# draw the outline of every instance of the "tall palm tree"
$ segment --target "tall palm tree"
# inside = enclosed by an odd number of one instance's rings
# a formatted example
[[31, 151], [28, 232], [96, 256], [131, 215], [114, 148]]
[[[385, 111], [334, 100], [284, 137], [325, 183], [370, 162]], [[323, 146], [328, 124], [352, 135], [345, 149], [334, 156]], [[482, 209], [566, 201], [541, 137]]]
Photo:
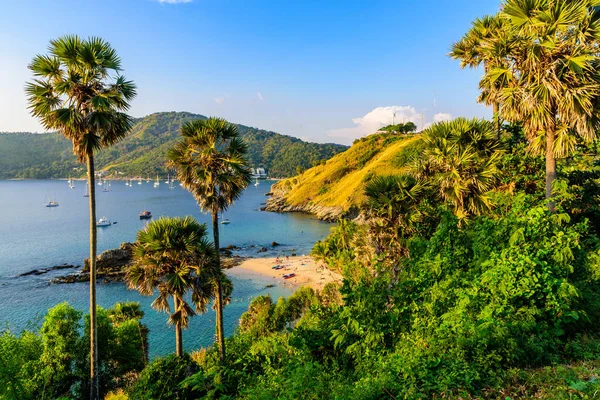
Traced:
[[40, 120], [45, 129], [59, 131], [72, 142], [74, 154], [78, 157], [79, 162], [86, 162], [90, 192], [89, 198], [90, 222], [90, 375], [91, 382], [90, 393], [92, 399], [99, 398], [96, 311], [96, 230], [94, 153], [102, 148], [110, 146], [125, 137], [132, 125], [133, 119], [125, 113], [129, 108], [129, 103], [136, 95], [135, 85], [120, 75], [121, 61], [116, 52], [109, 43], [99, 38], [93, 37], [83, 39], [73, 35], [67, 35], [51, 41], [46, 55], [36, 55], [28, 66], [35, 78], [25, 86], [31, 114]]
[[[237, 127], [223, 119], [215, 118], [210, 118], [206, 120], [197, 120], [186, 122], [181, 128], [182, 139], [168, 153], [169, 165], [177, 170], [178, 179], [186, 189], [192, 193], [202, 211], [211, 213], [215, 248], [217, 249], [217, 264], [220, 268], [219, 241], [219, 227], [218, 214], [224, 211], [240, 197], [243, 191], [251, 181], [251, 177], [245, 156], [247, 152], [247, 146], [240, 137]], [[223, 362], [225, 355], [225, 348], [223, 324], [223, 285], [221, 279], [217, 282], [216, 295], [217, 338], [220, 358]]]
[[[136, 289], [143, 295], [152, 295], [156, 288], [159, 296], [152, 302], [152, 307], [158, 310], [170, 313], [168, 323], [175, 325], [176, 349], [177, 356], [183, 356], [182, 329], [187, 329], [189, 318], [198, 313], [205, 312], [207, 304], [213, 296], [215, 282], [220, 276], [221, 271], [217, 269], [215, 258], [216, 253], [211, 243], [206, 240], [206, 225], [200, 224], [190, 216], [182, 218], [161, 218], [151, 222], [143, 229], [138, 232], [133, 254], [134, 262], [125, 275], [128, 288]], [[191, 293], [195, 311], [187, 302], [186, 295]], [[172, 297], [174, 306], [172, 312], [169, 301]]]
[[[461, 68], [476, 68], [482, 65], [485, 72], [486, 73], [494, 66], [503, 61], [508, 50], [507, 43], [507, 36], [504, 29], [504, 20], [498, 15], [487, 15], [481, 18], [476, 18], [471, 27], [461, 39], [461, 40], [453, 44], [449, 56], [454, 59], [460, 60], [460, 64]], [[498, 90], [492, 90], [494, 86], [499, 87], [502, 82], [482, 79], [480, 83], [481, 94], [478, 101], [487, 105], [493, 105], [493, 116], [497, 137], [500, 138], [500, 131], [501, 127], [500, 116], [500, 100], [497, 95]]]
[[455, 215], [462, 220], [472, 215], [477, 215], [489, 210], [491, 203], [489, 197], [489, 193], [499, 181], [500, 172], [498, 166], [503, 151], [500, 143], [495, 137], [492, 124], [486, 120], [458, 118], [452, 121], [447, 121], [434, 124], [423, 133], [424, 151], [414, 169], [414, 173], [431, 187], [441, 201], [448, 203], [453, 207]]
[[[553, 182], [556, 178], [556, 158], [565, 156], [574, 149], [578, 137], [588, 141], [594, 139], [599, 128], [600, 60], [598, 54], [600, 14], [597, 10], [598, 1], [592, 0], [557, 0], [553, 1], [531, 0], [505, 0], [499, 15], [504, 21], [503, 29], [509, 39], [508, 50], [503, 60], [488, 70], [484, 79], [490, 82], [503, 82], [498, 85], [491, 85], [495, 98], [500, 99], [502, 116], [512, 122], [521, 121], [533, 151], [546, 156], [546, 198], [551, 199]], [[555, 205], [550, 200], [547, 207], [552, 211]]]

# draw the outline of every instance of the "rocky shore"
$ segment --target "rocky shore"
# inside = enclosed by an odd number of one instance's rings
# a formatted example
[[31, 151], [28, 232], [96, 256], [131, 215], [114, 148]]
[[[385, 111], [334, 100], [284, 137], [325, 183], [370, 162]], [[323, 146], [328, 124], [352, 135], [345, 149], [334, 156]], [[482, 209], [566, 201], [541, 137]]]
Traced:
[[310, 202], [298, 205], [289, 204], [286, 199], [287, 189], [279, 187], [281, 185], [273, 184], [270, 192], [265, 195], [270, 197], [266, 200], [266, 205], [260, 210], [274, 212], [301, 212], [313, 215], [321, 220], [329, 222], [334, 222], [338, 220], [342, 217], [348, 217], [347, 213], [340, 207], [333, 207], [317, 205]]
[[[133, 258], [133, 243], [126, 242], [121, 244], [119, 248], [105, 251], [98, 256], [96, 261], [97, 271], [97, 278], [105, 283], [116, 282], [121, 282], [124, 280], [127, 268], [131, 265]], [[75, 273], [54, 278], [50, 283], [57, 284], [62, 284], [89, 281], [89, 259], [85, 259], [83, 268], [79, 271]], [[243, 262], [245, 258], [232, 254], [231, 250], [235, 250], [235, 246], [231, 246], [220, 250], [224, 257], [222, 260], [222, 268], [226, 269], [231, 268]], [[53, 270], [69, 268], [78, 268], [77, 266], [69, 265], [63, 265], [50, 268], [38, 269], [20, 275], [20, 276], [39, 275]]]

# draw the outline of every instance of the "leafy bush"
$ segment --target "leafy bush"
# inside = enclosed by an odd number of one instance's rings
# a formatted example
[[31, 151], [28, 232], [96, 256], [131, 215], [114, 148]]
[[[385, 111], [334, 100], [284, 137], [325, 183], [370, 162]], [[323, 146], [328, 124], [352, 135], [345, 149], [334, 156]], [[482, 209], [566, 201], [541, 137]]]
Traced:
[[131, 400], [170, 399], [189, 399], [193, 398], [191, 389], [183, 387], [180, 383], [190, 376], [197, 372], [198, 367], [187, 353], [180, 357], [173, 355], [158, 358], [151, 362], [141, 373], [138, 379], [129, 391], [128, 395]]

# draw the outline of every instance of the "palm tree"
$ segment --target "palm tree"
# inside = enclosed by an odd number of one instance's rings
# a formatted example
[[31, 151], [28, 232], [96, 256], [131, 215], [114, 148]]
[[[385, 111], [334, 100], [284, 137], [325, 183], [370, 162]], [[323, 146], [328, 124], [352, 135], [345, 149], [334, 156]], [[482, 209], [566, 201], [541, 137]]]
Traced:
[[457, 118], [457, 119], [434, 124], [423, 133], [422, 138], [424, 146], [423, 155], [414, 168], [414, 174], [434, 190], [440, 200], [451, 205], [456, 215], [461, 221], [473, 215], [478, 215], [490, 209], [491, 202], [488, 193], [497, 185], [500, 173], [498, 166], [503, 151], [499, 141], [495, 137], [492, 124], [487, 121], [476, 119]]
[[[211, 213], [215, 248], [217, 249], [217, 264], [220, 268], [219, 241], [219, 228], [218, 215], [227, 209], [239, 197], [252, 180], [246, 161], [247, 146], [239, 136], [237, 127], [223, 119], [215, 118], [210, 118], [206, 120], [197, 120], [186, 122], [181, 128], [182, 139], [168, 152], [169, 166], [177, 169], [177, 178], [187, 190], [191, 192], [202, 211]], [[218, 279], [216, 296], [217, 337], [220, 359], [224, 362], [225, 354], [225, 348], [223, 324], [223, 286], [222, 281]]]
[[400, 266], [396, 263], [401, 259], [409, 256], [407, 240], [419, 230], [419, 223], [424, 220], [426, 207], [424, 204], [426, 187], [419, 179], [409, 175], [397, 175], [395, 176], [379, 176], [369, 181], [364, 190], [367, 199], [366, 206], [367, 224], [369, 228], [369, 240], [376, 255], [383, 255], [395, 264], [391, 267], [396, 275]]
[[[477, 18], [472, 24], [472, 26], [466, 34], [457, 42], [453, 44], [449, 56], [454, 59], [460, 60], [460, 64], [461, 68], [476, 68], [482, 65], [486, 73], [495, 65], [504, 61], [507, 51], [507, 36], [503, 27], [505, 21], [498, 15], [487, 15], [482, 18]], [[480, 83], [481, 94], [478, 101], [487, 105], [493, 105], [493, 116], [497, 137], [500, 138], [500, 132], [501, 126], [499, 109], [500, 107], [500, 101], [497, 95], [498, 90], [492, 90], [494, 86], [499, 87], [502, 82], [482, 79]]]
[[[206, 240], [206, 224], [200, 224], [190, 216], [182, 218], [161, 218], [150, 223], [143, 229], [138, 232], [133, 254], [134, 262], [125, 275], [128, 288], [136, 289], [143, 295], [152, 295], [156, 288], [159, 296], [152, 302], [152, 307], [159, 311], [170, 312], [168, 323], [175, 325], [176, 349], [177, 356], [183, 356], [182, 329], [187, 329], [189, 318], [198, 313], [205, 312], [207, 304], [213, 296], [215, 280], [221, 277], [215, 259], [215, 251], [211, 243]], [[185, 296], [191, 292], [195, 310], [188, 304]], [[169, 298], [173, 299], [174, 308], [171, 313]]]
[[26, 84], [29, 106], [32, 115], [40, 120], [45, 129], [59, 131], [73, 143], [73, 151], [80, 162], [87, 162], [88, 183], [90, 190], [89, 200], [90, 218], [90, 375], [91, 382], [90, 389], [91, 399], [99, 398], [96, 311], [96, 233], [94, 153], [102, 148], [110, 146], [125, 137], [132, 125], [133, 119], [125, 113], [129, 108], [129, 103], [136, 95], [135, 85], [120, 75], [121, 61], [114, 49], [104, 40], [94, 37], [83, 39], [73, 35], [67, 35], [50, 42], [48, 55], [36, 55], [28, 66], [35, 77], [33, 81]]
[[[573, 150], [578, 138], [589, 141], [595, 138], [599, 127], [600, 61], [597, 50], [600, 39], [600, 32], [597, 28], [600, 21], [600, 15], [597, 11], [597, 2], [592, 0], [523, 1], [519, 0], [508, 0], [503, 3], [500, 16], [505, 22], [503, 26], [507, 37], [508, 49], [503, 60], [490, 68], [483, 79], [492, 82], [502, 82], [498, 85], [492, 85], [493, 97], [498, 98], [501, 104], [501, 115], [512, 123], [521, 121], [534, 153], [546, 155], [546, 198], [551, 200], [553, 183], [556, 178], [556, 158], [565, 156]], [[548, 201], [548, 207], [551, 212], [554, 208], [553, 201]]]

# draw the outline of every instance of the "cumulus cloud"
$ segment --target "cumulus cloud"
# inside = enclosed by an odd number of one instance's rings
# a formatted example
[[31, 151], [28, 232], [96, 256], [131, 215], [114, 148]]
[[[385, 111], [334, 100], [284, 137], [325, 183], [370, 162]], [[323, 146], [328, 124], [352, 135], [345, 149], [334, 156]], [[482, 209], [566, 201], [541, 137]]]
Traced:
[[[334, 138], [338, 138], [348, 143], [357, 138], [374, 133], [380, 128], [394, 123], [400, 123], [413, 122], [420, 129], [428, 126], [431, 122], [424, 121], [424, 127], [422, 125], [422, 114], [411, 106], [384, 106], [378, 107], [361, 117], [353, 118], [352, 121], [356, 126], [349, 128], [334, 129], [328, 132], [328, 136]], [[440, 113], [433, 117], [437, 123], [436, 117], [441, 120], [451, 118], [450, 114]]]
[[264, 100], [263, 99], [263, 97], [260, 91], [258, 93], [257, 91], [257, 96], [260, 101]]
[[447, 113], [438, 113], [434, 115], [434, 122], [439, 122], [451, 120], [452, 118], [451, 114]]

